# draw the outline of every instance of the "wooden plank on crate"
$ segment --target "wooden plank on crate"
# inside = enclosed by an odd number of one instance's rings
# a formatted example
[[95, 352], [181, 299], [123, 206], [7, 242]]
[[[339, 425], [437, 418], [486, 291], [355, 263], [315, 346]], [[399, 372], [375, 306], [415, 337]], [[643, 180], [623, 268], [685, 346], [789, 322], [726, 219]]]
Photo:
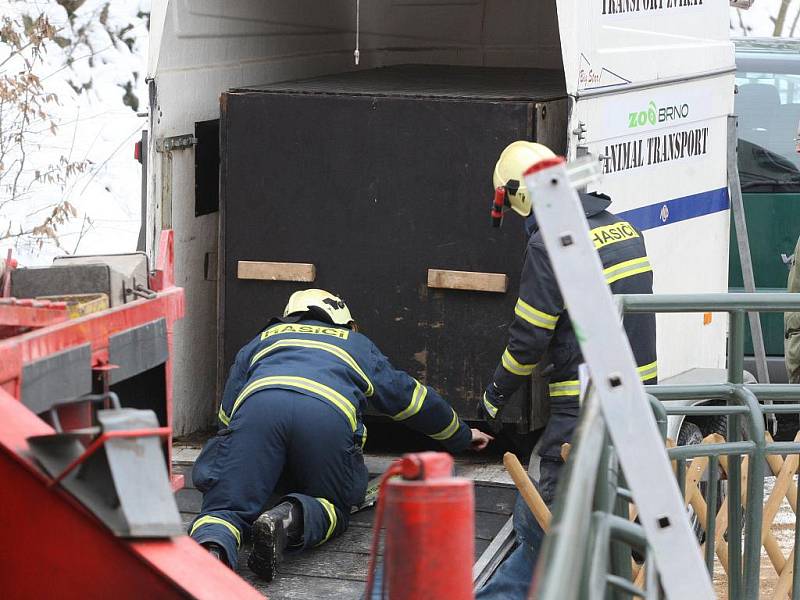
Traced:
[[238, 261], [238, 279], [278, 281], [314, 282], [316, 273], [315, 265], [306, 263], [269, 262], [257, 261]]
[[428, 269], [428, 287], [433, 288], [502, 293], [507, 292], [508, 282], [507, 275], [499, 273], [489, 273], [432, 269]]

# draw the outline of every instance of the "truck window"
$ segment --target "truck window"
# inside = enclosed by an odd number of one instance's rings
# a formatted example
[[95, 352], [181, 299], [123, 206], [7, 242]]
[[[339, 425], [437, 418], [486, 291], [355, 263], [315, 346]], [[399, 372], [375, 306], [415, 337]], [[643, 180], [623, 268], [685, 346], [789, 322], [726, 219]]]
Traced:
[[800, 155], [796, 151], [796, 137], [800, 120], [800, 74], [789, 72], [767, 72], [763, 67], [767, 61], [758, 59], [760, 70], [743, 69], [740, 61], [736, 82], [738, 90], [735, 100], [735, 111], [739, 118], [739, 169], [743, 191], [759, 193], [800, 192]]
[[195, 217], [219, 211], [219, 119], [195, 122], [195, 136], [197, 140], [195, 151]]

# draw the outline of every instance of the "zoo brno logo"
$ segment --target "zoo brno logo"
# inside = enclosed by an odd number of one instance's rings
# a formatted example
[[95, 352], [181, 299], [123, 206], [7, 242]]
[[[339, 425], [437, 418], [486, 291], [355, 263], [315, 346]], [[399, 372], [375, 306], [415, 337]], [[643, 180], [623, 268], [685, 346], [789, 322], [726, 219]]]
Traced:
[[629, 128], [637, 128], [672, 121], [686, 119], [689, 115], [689, 107], [688, 103], [658, 107], [654, 101], [650, 101], [646, 110], [637, 111], [630, 112], [628, 116]]

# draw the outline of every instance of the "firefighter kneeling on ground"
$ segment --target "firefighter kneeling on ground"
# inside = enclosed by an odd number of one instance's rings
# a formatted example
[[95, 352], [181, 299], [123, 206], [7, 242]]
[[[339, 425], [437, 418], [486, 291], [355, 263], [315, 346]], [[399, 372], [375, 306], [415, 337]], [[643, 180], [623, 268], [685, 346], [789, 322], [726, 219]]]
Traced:
[[[376, 410], [436, 440], [453, 452], [485, 448], [492, 438], [479, 430], [469, 428], [437, 392], [395, 368], [367, 337], [357, 332], [349, 309], [339, 297], [325, 291], [312, 289], [293, 293], [281, 318], [276, 318], [238, 353], [226, 384], [219, 413], [220, 429], [199, 455], [192, 474], [195, 485], [203, 494], [202, 511], [190, 527], [190, 535], [233, 569], [237, 564], [239, 547], [246, 538], [252, 537], [253, 548], [248, 561], [249, 568], [269, 582], [286, 549], [304, 549], [322, 544], [347, 529], [351, 507], [363, 502], [369, 477], [361, 455], [367, 433], [361, 417], [368, 403]], [[264, 512], [276, 486], [290, 491], [271, 509]]]
[[[550, 415], [539, 443], [540, 477], [537, 487], [544, 501], [551, 506], [562, 467], [561, 446], [571, 439], [579, 414], [579, 394], [578, 367], [584, 360], [532, 211], [531, 198], [523, 179], [524, 170], [540, 160], [555, 156], [546, 146], [519, 140], [508, 146], [501, 155], [494, 172], [494, 187], [504, 186], [510, 208], [525, 218], [529, 236], [520, 283], [519, 295], [507, 345], [483, 398], [483, 406], [487, 421], [494, 429], [498, 428], [500, 415], [508, 400], [518, 388], [528, 381], [536, 368], [549, 375]], [[603, 265], [606, 280], [614, 294], [652, 294], [653, 274], [641, 233], [629, 223], [606, 210], [611, 202], [606, 195], [579, 193], [595, 246]], [[477, 594], [477, 600], [526, 598], [544, 533], [523, 501], [518, 497], [514, 513], [515, 530], [520, 544]], [[645, 384], [657, 383], [655, 318], [653, 314], [632, 314], [625, 316], [623, 324], [637, 362], [639, 375]]]

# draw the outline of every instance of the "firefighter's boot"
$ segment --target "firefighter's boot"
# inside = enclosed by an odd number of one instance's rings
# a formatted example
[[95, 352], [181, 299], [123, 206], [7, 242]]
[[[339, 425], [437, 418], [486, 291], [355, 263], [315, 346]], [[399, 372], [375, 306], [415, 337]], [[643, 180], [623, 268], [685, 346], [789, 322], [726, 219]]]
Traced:
[[283, 553], [286, 548], [301, 545], [303, 525], [301, 505], [296, 501], [287, 500], [265, 512], [253, 523], [252, 530], [253, 549], [248, 560], [248, 568], [265, 580], [270, 581], [274, 578], [277, 567], [283, 558]]

